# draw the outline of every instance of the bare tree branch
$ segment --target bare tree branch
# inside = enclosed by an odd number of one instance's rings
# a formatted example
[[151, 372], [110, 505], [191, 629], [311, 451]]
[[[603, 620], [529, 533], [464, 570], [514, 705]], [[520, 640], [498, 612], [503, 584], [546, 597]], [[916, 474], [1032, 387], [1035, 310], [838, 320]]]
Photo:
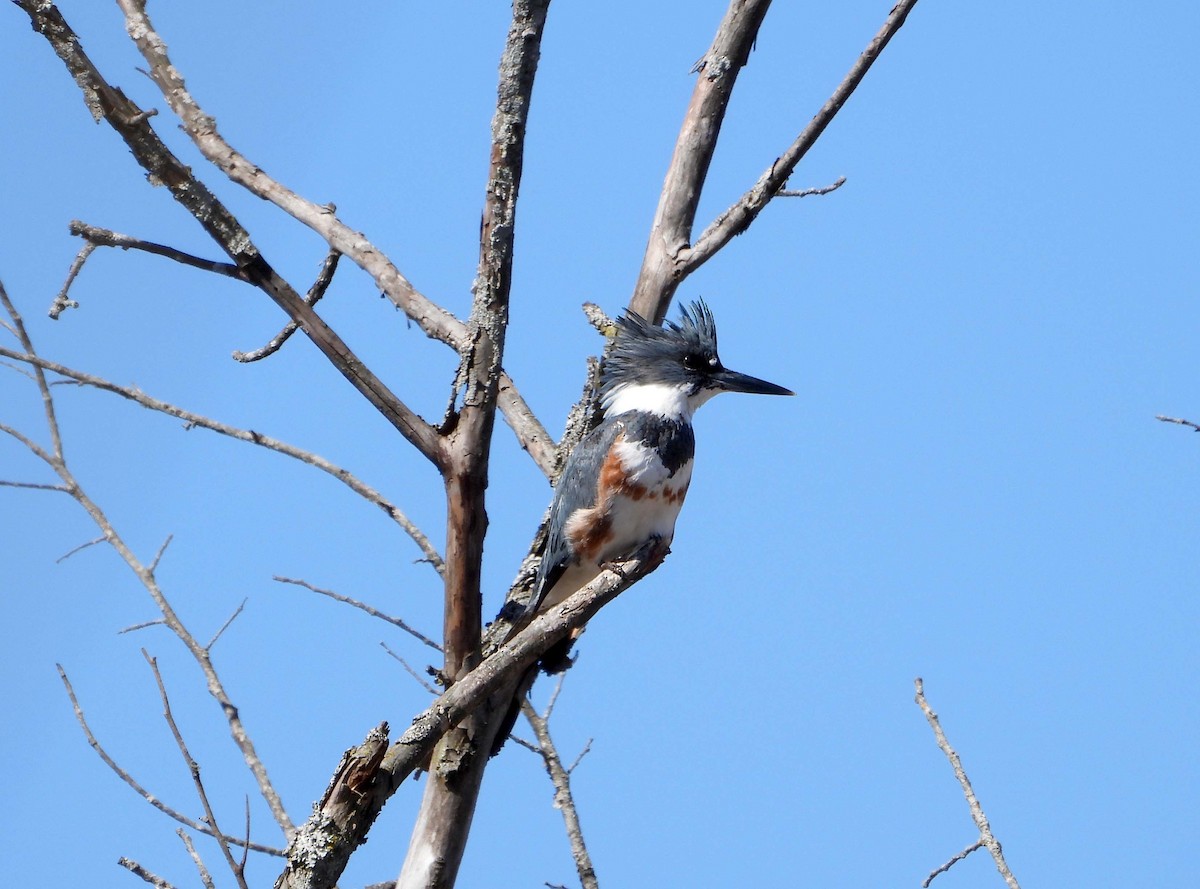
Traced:
[[688, 246], [701, 193], [736, 79], [748, 59], [771, 0], [732, 0], [709, 50], [692, 69], [699, 74], [675, 147], [660, 196], [641, 269], [629, 308], [645, 318], [660, 323], [682, 276], [677, 273], [678, 257]]
[[149, 871], [138, 863], [125, 857], [118, 858], [118, 864], [158, 889], [175, 889], [174, 885]]
[[106, 120], [119, 134], [154, 181], [162, 183], [240, 268], [242, 278], [262, 290], [304, 329], [311, 340], [354, 387], [422, 454], [437, 465], [440, 458], [440, 437], [434, 429], [399, 399], [357, 356], [270, 265], [237, 219], [161, 141], [138, 106], [106, 81], [82, 49], [81, 42], [54, 5], [43, 0], [13, 0], [28, 14], [35, 29], [47, 39], [84, 93], [85, 102], [96, 118]]
[[243, 611], [249, 599], [244, 599], [239, 604], [235, 610], [220, 628], [216, 632], [207, 644], [204, 646], [206, 651], [211, 651], [215, 644], [233, 622]]
[[964, 858], [977, 848], [986, 847], [991, 854], [1001, 875], [1010, 889], [1019, 889], [1019, 885], [1009, 869], [1002, 852], [1001, 846], [992, 833], [988, 820], [980, 805], [958, 755], [950, 745], [942, 729], [937, 715], [932, 709], [925, 698], [922, 679], [918, 677], [915, 681], [916, 695], [915, 699], [933, 730], [938, 745], [949, 761], [964, 793], [973, 819], [980, 832], [978, 844], [965, 850], [931, 873], [923, 885], [927, 887], [938, 874], [944, 872], [957, 861]]
[[89, 242], [82, 246], [70, 266], [63, 286], [53, 301], [48, 314], [51, 319], [57, 320], [64, 311], [69, 308], [78, 308], [79, 303], [68, 297], [69, 289], [85, 263], [97, 246]]
[[[114, 231], [90, 225], [79, 220], [72, 220], [69, 224], [69, 232], [73, 235], [80, 236], [93, 247], [111, 247], [126, 250], [133, 249], [165, 257], [181, 264], [240, 280], [247, 280], [236, 265], [218, 261], [205, 259], [168, 246], [118, 233]], [[67, 287], [65, 285], [60, 297], [66, 294]], [[57, 317], [52, 309], [50, 317]], [[74, 276], [69, 273], [68, 282]], [[72, 269], [78, 272], [73, 263]]]
[[105, 539], [101, 536], [88, 541], [73, 548], [69, 551], [55, 560], [55, 564], [60, 564], [79, 552], [92, 546], [105, 542]]
[[185, 848], [195, 865], [202, 883], [206, 889], [215, 889], [215, 885], [209, 872], [202, 859], [195, 848], [189, 835], [180, 827], [176, 832], [185, 846]]
[[[106, 766], [148, 803], [172, 819], [187, 827], [210, 836], [214, 834], [211, 827], [188, 817], [165, 803], [147, 790], [112, 758], [93, 733], [71, 683], [61, 664], [55, 664], [72, 706], [75, 717], [81, 728], [89, 745], [99, 756]], [[258, 852], [279, 857], [283, 857], [284, 851], [279, 848], [256, 843], [249, 843], [246, 848]], [[232, 844], [241, 845], [245, 842], [237, 837], [226, 836], [225, 840]]]
[[1156, 419], [1160, 421], [1188, 427], [1195, 431], [1200, 432], [1200, 424], [1186, 419], [1169, 417], [1164, 415], [1156, 415]]
[[[56, 491], [57, 492], [70, 493], [69, 489], [62, 485], [56, 484], [44, 483], [22, 482], [10, 480], [0, 480], [0, 486], [36, 490]], [[9, 432], [9, 427], [0, 427], [4, 432]]]
[[[427, 760], [435, 745], [446, 732], [489, 704], [506, 708], [518, 680], [549, 647], [592, 618], [601, 608], [658, 566], [667, 552], [661, 541], [653, 541], [631, 558], [608, 567], [598, 578], [560, 604], [538, 616], [516, 635], [445, 691], [432, 705], [414, 719], [408, 730], [389, 748], [373, 775], [358, 774], [349, 785], [338, 774], [306, 823], [296, 831], [287, 851], [288, 865], [275, 884], [277, 889], [324, 889], [335, 884], [355, 848], [362, 843], [384, 803], [410, 774]], [[489, 739], [484, 738], [478, 755], [486, 757]]]
[[23, 362], [41, 370], [47, 370], [83, 385], [118, 395], [149, 409], [183, 420], [189, 427], [201, 427], [235, 439], [263, 447], [291, 457], [325, 472], [344, 484], [357, 494], [381, 509], [409, 535], [421, 550], [425, 561], [429, 562], [439, 574], [444, 571], [442, 559], [427, 537], [407, 516], [404, 512], [350, 472], [318, 455], [252, 430], [246, 430], [235, 427], [154, 398], [135, 388], [122, 386], [107, 380], [47, 360], [31, 352], [21, 353], [0, 346], [0, 356]]
[[675, 275], [681, 280], [697, 269], [735, 236], [744, 232], [770, 201], [777, 196], [799, 162], [818, 139], [861, 82], [870, 68], [905, 21], [918, 0], [899, 0], [883, 25], [831, 96], [793, 143], [761, 176], [751, 189], [709, 225], [690, 249], [684, 248], [678, 253]]
[[153, 673], [163, 707], [163, 714], [192, 778], [196, 791], [205, 813], [205, 821], [212, 827], [214, 835], [230, 869], [241, 889], [248, 889], [243, 872], [233, 855], [228, 842], [221, 831], [200, 776], [200, 767], [190, 753], [172, 714], [169, 698], [155, 658], [142, 648], [142, 653]]
[[[317, 278], [303, 299], [311, 307], [323, 298], [333, 279], [341, 254], [332, 248], [323, 262]], [[265, 345], [250, 352], [234, 351], [232, 357], [239, 362], [248, 363], [260, 360], [277, 352], [298, 329], [298, 323], [293, 320], [283, 327], [280, 332]]]
[[204, 674], [209, 692], [220, 704], [234, 741], [255, 778], [262, 794], [285, 835], [291, 835], [293, 826], [241, 720], [238, 710], [229, 697], [206, 649], [197, 641], [178, 616], [159, 586], [153, 570], [141, 562], [117, 532], [101, 508], [86, 493], [72, 474], [63, 455], [60, 432], [53, 401], [43, 368], [20, 316], [0, 283], [0, 303], [9, 314], [15, 331], [30, 360], [43, 401], [46, 422], [53, 444], [52, 454], [16, 430], [0, 424], [0, 429], [16, 438], [57, 474], [72, 497], [87, 513], [109, 543], [147, 590], [169, 627], [184, 644]]
[[[500, 62], [496, 106], [492, 121], [489, 171], [480, 231], [480, 251], [466, 340], [459, 345], [460, 365], [456, 386], [461, 388], [461, 407], [449, 416], [443, 458], [447, 513], [443, 672], [449, 682], [457, 681], [479, 664], [482, 633], [482, 561], [488, 520], [485, 500], [511, 290], [515, 228], [530, 103], [550, 0], [514, 0], [511, 20]], [[467, 725], [446, 734], [438, 745], [398, 884], [401, 889], [453, 884], [463, 855], [486, 762], [470, 738], [487, 724], [477, 715]]]
[[[571, 789], [571, 769], [565, 768], [549, 731], [549, 706], [545, 715], [538, 714], [527, 698], [521, 701], [522, 713], [532, 728], [537, 739], [540, 754], [554, 788], [554, 807], [561, 812], [582, 889], [600, 889], [596, 873], [587, 849]], [[561, 682], [555, 689], [561, 689]]]
[[363, 602], [327, 589], [317, 587], [303, 580], [289, 578], [275, 575], [272, 579], [280, 583], [296, 585], [343, 603], [348, 604], [395, 626], [414, 637], [425, 645], [437, 651], [442, 651], [442, 647], [401, 619], [386, 614]]
[[847, 179], [845, 176], [841, 176], [829, 185], [821, 187], [813, 187], [797, 190], [793, 190], [782, 188], [776, 192], [776, 197], [788, 197], [801, 198], [811, 196], [820, 196], [829, 194], [838, 189], [846, 183]]
[[928, 889], [932, 882], [937, 876], [950, 870], [953, 865], [963, 860], [975, 851], [984, 846], [983, 841], [978, 840], [961, 851], [933, 870], [922, 882], [922, 889]]
[[380, 644], [389, 655], [399, 662], [408, 674], [429, 693], [435, 697], [439, 694], [438, 689], [431, 684], [417, 671], [399, 654], [389, 647], [386, 643], [381, 641]]

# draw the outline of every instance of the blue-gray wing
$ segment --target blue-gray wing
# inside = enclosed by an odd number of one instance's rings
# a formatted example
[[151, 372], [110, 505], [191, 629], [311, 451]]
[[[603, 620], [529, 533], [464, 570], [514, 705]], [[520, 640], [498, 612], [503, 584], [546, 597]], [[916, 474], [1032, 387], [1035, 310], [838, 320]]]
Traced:
[[526, 610], [528, 614], [536, 613], [546, 595], [571, 564], [575, 557], [564, 531], [568, 519], [578, 510], [595, 507], [598, 496], [598, 484], [602, 466], [617, 438], [624, 429], [624, 422], [612, 419], [604, 421], [584, 437], [571, 453], [558, 482], [551, 511], [548, 537], [534, 590]]

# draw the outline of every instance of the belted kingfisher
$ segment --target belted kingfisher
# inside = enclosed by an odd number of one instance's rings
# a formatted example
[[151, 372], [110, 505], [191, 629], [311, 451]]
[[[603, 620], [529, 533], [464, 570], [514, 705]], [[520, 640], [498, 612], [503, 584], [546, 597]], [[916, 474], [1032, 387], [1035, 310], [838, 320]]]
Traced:
[[[530, 615], [558, 604], [599, 575], [605, 562], [630, 555], [656, 536], [668, 545], [691, 479], [695, 442], [692, 424], [693, 411], [716, 394], [726, 391], [776, 395], [794, 395], [786, 388], [725, 368], [718, 357], [716, 327], [711, 311], [702, 300], [680, 308], [680, 320], [658, 327], [629, 310], [616, 322], [617, 333], [601, 375], [601, 397], [604, 419], [573, 449], [557, 485], [551, 511], [547, 542], [526, 614]], [[543, 666], [553, 671], [552, 659], [544, 659]]]

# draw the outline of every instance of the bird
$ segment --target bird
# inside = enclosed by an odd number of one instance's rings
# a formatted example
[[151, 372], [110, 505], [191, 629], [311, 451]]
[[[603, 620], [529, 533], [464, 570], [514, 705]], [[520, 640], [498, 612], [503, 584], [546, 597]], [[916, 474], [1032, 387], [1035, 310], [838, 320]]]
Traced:
[[[711, 310], [702, 299], [680, 307], [679, 322], [666, 321], [660, 328], [630, 309], [615, 320], [615, 337], [602, 367], [600, 386], [601, 421], [572, 449], [555, 488], [545, 544], [529, 601], [513, 623], [514, 629], [561, 602], [599, 576], [608, 562], [632, 555], [654, 539], [668, 547], [691, 480], [696, 443], [691, 419], [697, 408], [722, 391], [791, 396], [795, 393], [781, 386], [725, 368], [718, 355], [716, 325]], [[559, 673], [571, 665], [570, 652], [575, 636], [569, 636], [546, 651], [518, 685], [528, 690], [538, 672]], [[520, 712], [521, 692], [507, 707], [493, 737], [490, 756], [499, 754]]]
[[[695, 410], [722, 391], [792, 396], [792, 390], [724, 367], [718, 354], [716, 324], [711, 310], [702, 299], [680, 307], [679, 322], [666, 321], [661, 328], [629, 309], [615, 321], [616, 335], [602, 368], [600, 389], [601, 421], [573, 448], [557, 484], [550, 514], [547, 541], [524, 617], [531, 617], [556, 605], [600, 575], [606, 563], [632, 554], [656, 538], [668, 547], [692, 477], [695, 442], [692, 420]], [[541, 660], [544, 671], [557, 672], [568, 665], [569, 639], [565, 648], [550, 652]]]

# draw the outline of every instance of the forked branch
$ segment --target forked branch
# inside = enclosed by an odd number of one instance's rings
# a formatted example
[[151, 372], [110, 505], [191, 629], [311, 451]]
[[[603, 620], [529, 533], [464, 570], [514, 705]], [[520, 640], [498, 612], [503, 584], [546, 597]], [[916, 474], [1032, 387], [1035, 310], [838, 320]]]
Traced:
[[916, 695], [915, 699], [933, 730], [938, 745], [949, 761], [966, 799], [974, 822], [980, 833], [978, 841], [957, 854], [944, 864], [934, 869], [921, 885], [927, 888], [936, 876], [949, 870], [952, 865], [965, 858], [978, 848], [987, 848], [991, 854], [998, 870], [1010, 889], [1019, 889], [1019, 885], [1010, 870], [1004, 858], [1000, 843], [993, 835], [987, 818], [975, 794], [957, 753], [950, 745], [940, 725], [938, 717], [925, 698], [922, 679], [918, 677], [915, 681]]
[[353, 793], [338, 790], [337, 779], [307, 822], [296, 833], [288, 849], [288, 866], [275, 884], [277, 889], [322, 889], [334, 885], [344, 869], [352, 852], [362, 843], [385, 802], [411, 773], [425, 762], [441, 736], [479, 709], [494, 694], [512, 685], [550, 647], [592, 618], [602, 607], [659, 565], [667, 552], [660, 541], [654, 541], [628, 560], [610, 566], [595, 580], [559, 605], [540, 615], [491, 656], [449, 688], [430, 707], [416, 717], [398, 741], [390, 747], [369, 779], [356, 775]]

